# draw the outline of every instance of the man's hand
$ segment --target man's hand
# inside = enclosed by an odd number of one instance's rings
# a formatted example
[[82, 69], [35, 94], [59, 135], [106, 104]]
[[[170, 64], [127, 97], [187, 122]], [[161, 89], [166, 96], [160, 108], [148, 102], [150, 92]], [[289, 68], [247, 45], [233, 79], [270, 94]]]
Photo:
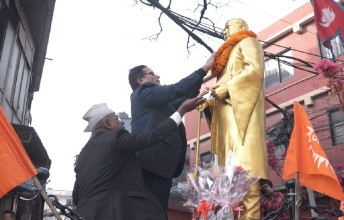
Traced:
[[209, 57], [207, 61], [202, 67], [207, 73], [211, 68], [214, 62], [215, 58], [216, 51], [214, 52], [213, 53], [213, 54]]
[[217, 84], [219, 85], [215, 85], [211, 90], [211, 95], [218, 100], [221, 100], [225, 98], [229, 97], [229, 94], [227, 86], [224, 84]]
[[185, 100], [180, 106], [177, 111], [181, 116], [182, 117], [187, 112], [189, 112], [193, 110], [198, 106], [205, 102], [206, 99], [201, 96]]

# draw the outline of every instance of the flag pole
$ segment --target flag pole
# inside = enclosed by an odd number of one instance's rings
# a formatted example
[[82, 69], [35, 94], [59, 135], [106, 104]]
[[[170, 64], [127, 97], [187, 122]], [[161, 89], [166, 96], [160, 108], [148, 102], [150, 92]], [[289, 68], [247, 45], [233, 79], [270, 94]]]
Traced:
[[[61, 216], [59, 214], [49, 198], [45, 190], [41, 189], [40, 192], [45, 201], [46, 202], [53, 213], [58, 220], [62, 220]], [[36, 188], [40, 189], [43, 188], [42, 187], [37, 177], [38, 176], [36, 176], [32, 177], [32, 178], [36, 186]]]
[[295, 212], [294, 219], [296, 220], [300, 220], [300, 210], [301, 198], [300, 183], [300, 179], [299, 172], [296, 172], [295, 175]]
[[[296, 167], [295, 178], [295, 204], [294, 208], [295, 212], [294, 216], [294, 220], [300, 220], [300, 208], [301, 200], [300, 181], [300, 172], [299, 174], [300, 168], [300, 154], [299, 147], [300, 147], [298, 143], [300, 143], [299, 138], [299, 136], [295, 137], [298, 141], [296, 145], [295, 146], [296, 150], [295, 151]], [[299, 103], [294, 101], [294, 126], [293, 130], [294, 130], [296, 125], [299, 131], [300, 123], [297, 123], [297, 121], [300, 116], [298, 111], [296, 111], [296, 104], [300, 104]]]
[[[311, 189], [307, 187], [307, 190], [309, 199], [309, 203], [310, 205], [315, 207], [316, 205], [315, 197], [314, 195], [314, 191]], [[318, 217], [318, 213], [316, 213], [312, 208], [311, 210], [312, 218], [314, 217]]]

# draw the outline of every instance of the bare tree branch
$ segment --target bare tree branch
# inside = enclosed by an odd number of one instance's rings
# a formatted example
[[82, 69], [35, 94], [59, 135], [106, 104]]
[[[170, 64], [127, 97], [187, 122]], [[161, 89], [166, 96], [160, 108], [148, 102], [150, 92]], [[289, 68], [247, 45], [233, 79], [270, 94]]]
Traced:
[[[169, 8], [171, 5], [171, 0], [169, 2], [169, 3], [168, 7], [166, 7], [162, 6], [158, 0], [145, 0], [151, 5], [153, 5], [150, 7], [155, 7], [161, 10], [162, 12], [163, 13], [171, 19], [180, 27], [186, 32], [187, 32], [189, 36], [190, 36], [197, 42], [202, 45], [206, 48], [211, 52], [213, 52], [212, 48], [207, 45], [204, 41], [190, 30], [187, 28], [193, 28], [196, 26], [191, 27], [185, 24], [185, 22], [172, 12]], [[160, 36], [158, 35], [162, 32], [160, 31], [156, 36]], [[159, 26], [160, 24], [161, 26], [160, 19], [159, 20]], [[160, 26], [161, 28], [162, 31], [162, 27]], [[162, 16], [158, 17], [161, 18], [161, 17]]]
[[[190, 37], [200, 44], [204, 46], [208, 51], [213, 52], [212, 48], [211, 48], [199, 37], [193, 31], [197, 31], [219, 39], [223, 39], [222, 29], [216, 27], [214, 23], [209, 18], [205, 17], [205, 13], [209, 5], [213, 6], [217, 9], [224, 6], [228, 5], [228, 3], [221, 5], [212, 3], [212, 0], [206, 1], [208, 0], [203, 0], [203, 5], [199, 4], [195, 10], [196, 11], [201, 5], [202, 7], [198, 21], [182, 15], [170, 10], [172, 2], [172, 0], [169, 0], [169, 3], [167, 7], [162, 6], [158, 0], [144, 0], [148, 2], [145, 2], [142, 0], [134, 0], [135, 2], [139, 1], [144, 4], [151, 7], [160, 9], [161, 13], [159, 17], [159, 22], [160, 30], [158, 34], [151, 36], [155, 36], [155, 40], [157, 39], [163, 30], [162, 28], [161, 21], [162, 14], [165, 14], [188, 34], [187, 43], [187, 50], [189, 55], [190, 53], [189, 49], [195, 46], [194, 42], [191, 45]], [[277, 59], [282, 56], [285, 58], [292, 59], [296, 60], [302, 63], [305, 67], [309, 68], [313, 66], [308, 62], [298, 58], [279, 55], [269, 53], [265, 52], [265, 56], [273, 59]], [[315, 72], [301, 67], [296, 65], [289, 61], [281, 60], [285, 65], [289, 65], [295, 68], [315, 74]], [[288, 119], [286, 111], [281, 108], [273, 102], [267, 97], [264, 99], [276, 108]], [[202, 23], [202, 20], [206, 20], [212, 24], [210, 25], [206, 23]], [[293, 123], [289, 120], [286, 121], [292, 127]]]
[[159, 25], [160, 27], [160, 31], [156, 34], [150, 36], [146, 38], [143, 39], [146, 39], [152, 40], [156, 41], [162, 32], [163, 30], [161, 22], [161, 18], [163, 14], [163, 12], [161, 12], [158, 18]]
[[169, 3], [167, 7], [165, 8], [170, 9], [172, 2], [172, 0], [169, 0]]
[[[154, 5], [147, 3], [142, 0], [140, 0], [141, 3], [148, 6], [153, 7], [154, 7]], [[138, 0], [135, 0], [136, 3], [138, 3]]]
[[229, 3], [228, 2], [224, 4], [220, 4], [219, 2], [216, 2], [216, 4], [213, 4], [211, 0], [210, 0], [208, 4], [209, 5], [210, 5], [216, 8], [216, 9], [224, 7], [228, 5]]
[[195, 27], [198, 22], [198, 21], [192, 19], [181, 15], [176, 13], [172, 11], [172, 13], [176, 15], [184, 24], [185, 25], [190, 28], [194, 28], [198, 31], [219, 39], [223, 39], [222, 33], [222, 29], [216, 27], [212, 21], [206, 17], [203, 18], [208, 21], [213, 25], [211, 25], [203, 23], [201, 23], [196, 27]]

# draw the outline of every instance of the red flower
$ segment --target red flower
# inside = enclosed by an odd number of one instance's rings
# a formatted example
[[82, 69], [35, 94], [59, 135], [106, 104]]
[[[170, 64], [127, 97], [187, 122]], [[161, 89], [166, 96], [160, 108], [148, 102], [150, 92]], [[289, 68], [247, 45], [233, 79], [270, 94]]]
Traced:
[[235, 172], [242, 172], [244, 169], [240, 166], [236, 166], [235, 168]]

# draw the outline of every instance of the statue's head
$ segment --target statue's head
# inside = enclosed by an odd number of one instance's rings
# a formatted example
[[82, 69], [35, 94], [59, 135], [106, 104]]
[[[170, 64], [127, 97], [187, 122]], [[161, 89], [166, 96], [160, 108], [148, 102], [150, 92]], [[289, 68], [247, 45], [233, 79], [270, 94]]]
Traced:
[[239, 18], [232, 18], [226, 22], [225, 28], [223, 32], [225, 39], [227, 39], [234, 34], [242, 30], [248, 29], [248, 25], [247, 24], [243, 19]]

